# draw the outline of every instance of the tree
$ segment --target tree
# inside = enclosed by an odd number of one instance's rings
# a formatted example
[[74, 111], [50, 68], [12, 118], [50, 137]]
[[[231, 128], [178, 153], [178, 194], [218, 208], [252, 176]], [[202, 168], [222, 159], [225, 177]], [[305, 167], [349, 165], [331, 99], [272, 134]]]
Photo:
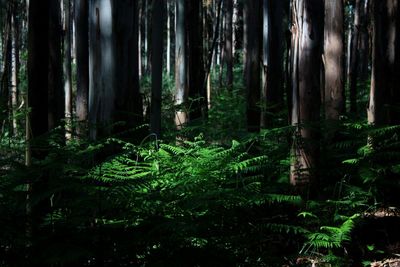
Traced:
[[338, 120], [340, 115], [344, 114], [345, 108], [344, 74], [344, 12], [343, 1], [325, 1], [325, 14], [324, 47], [325, 83], [324, 97], [325, 111], [325, 118], [329, 120]]
[[71, 0], [63, 0], [64, 8], [64, 44], [63, 48], [64, 54], [63, 70], [64, 74], [64, 81], [65, 103], [65, 108], [66, 130], [66, 135], [67, 139], [70, 139], [72, 131], [72, 86], [71, 63], [71, 34], [72, 30], [71, 19]]
[[62, 59], [61, 50], [61, 41], [62, 35], [60, 0], [55, 0], [50, 2], [49, 11], [50, 16], [49, 27], [49, 65], [48, 70], [49, 94], [49, 110], [48, 114], [49, 120], [49, 130], [61, 125], [62, 121], [65, 117], [65, 97], [63, 85]]
[[350, 91], [350, 112], [353, 113], [357, 112], [357, 92], [358, 70], [358, 63], [359, 59], [358, 54], [358, 47], [360, 34], [360, 22], [363, 3], [364, 0], [356, 0], [355, 2], [354, 19], [354, 23], [352, 32], [351, 37], [352, 35], [351, 44], [351, 49], [349, 57], [350, 57], [349, 62], [350, 62], [349, 71], [349, 75], [348, 79]]
[[292, 7], [292, 12], [293, 16], [292, 21], [292, 50], [293, 55], [292, 70], [292, 100], [291, 121], [292, 125], [296, 127], [292, 152], [293, 158], [291, 169], [291, 183], [301, 190], [306, 186], [312, 186], [316, 184], [317, 178], [319, 148], [318, 141], [319, 137], [318, 124], [320, 117], [320, 73], [323, 31], [323, 13], [324, 8], [322, 0], [294, 0]]
[[15, 136], [18, 132], [18, 125], [16, 116], [18, 103], [19, 81], [20, 57], [20, 21], [18, 17], [17, 13], [19, 9], [18, 1], [13, 0], [13, 8], [11, 16], [11, 24], [12, 30], [11, 28], [12, 38], [12, 61], [11, 88], [12, 86], [11, 93], [11, 104], [13, 112], [13, 117], [12, 121], [13, 127], [13, 132]]
[[75, 0], [74, 7], [75, 5], [75, 29], [76, 51], [76, 82], [77, 86], [76, 99], [76, 116], [78, 121], [77, 126], [77, 132], [78, 136], [84, 136], [87, 134], [88, 106], [89, 82], [89, 56], [88, 19], [88, 0]]
[[119, 0], [113, 2], [113, 12], [114, 24], [113, 28], [115, 41], [113, 53], [115, 60], [115, 80], [113, 110], [112, 117], [114, 122], [121, 122], [124, 124], [117, 124], [113, 132], [120, 133], [124, 132], [125, 137], [129, 135], [128, 131], [142, 123], [143, 117], [142, 99], [140, 93], [139, 79], [138, 48], [139, 18], [138, 13], [138, 5], [137, 1], [125, 0]]
[[284, 44], [283, 23], [284, 15], [285, 1], [263, 0], [263, 84], [262, 89], [263, 100], [265, 100], [266, 107], [266, 111], [262, 113], [262, 117], [261, 122], [263, 126], [270, 124], [270, 117], [266, 114], [273, 112], [278, 111], [282, 105], [283, 101], [283, 72]]
[[[28, 42], [28, 92], [29, 106], [31, 110], [30, 114], [31, 130], [31, 134], [33, 138], [39, 137], [48, 131], [48, 69], [43, 66], [43, 62], [48, 62], [49, 54], [49, 8], [50, 0], [30, 0], [29, 7], [29, 19]], [[36, 152], [34, 156], [39, 155]]]
[[203, 58], [202, 30], [201, 9], [202, 8], [201, 1], [194, 1], [186, 0], [187, 14], [187, 26], [186, 30], [187, 34], [187, 50], [188, 56], [187, 60], [188, 74], [188, 95], [190, 103], [188, 103], [190, 108], [189, 113], [189, 120], [192, 121], [202, 117], [202, 111], [207, 107], [207, 94], [203, 84], [205, 74]]
[[[164, 8], [162, 0], [153, 0], [152, 17], [152, 82], [152, 86], [151, 109], [151, 132], [156, 134], [159, 138], [161, 133], [161, 109], [162, 91], [163, 51], [163, 21], [164, 23], [163, 14], [163, 10]], [[169, 14], [167, 14], [168, 18], [168, 25], [169, 21]], [[170, 64], [169, 60], [167, 60], [168, 64]], [[168, 29], [168, 36], [169, 34], [169, 27]], [[169, 53], [167, 53], [169, 58]], [[168, 1], [167, 4], [168, 7]]]
[[175, 103], [178, 107], [175, 117], [175, 125], [179, 128], [188, 121], [188, 116], [183, 106], [183, 105], [187, 103], [188, 97], [187, 87], [187, 83], [186, 52], [186, 33], [185, 29], [186, 21], [186, 5], [185, 0], [176, 0], [176, 20], [175, 51]]
[[392, 109], [396, 110], [399, 106], [394, 106], [393, 100], [396, 101], [396, 93], [400, 90], [397, 78], [399, 71], [399, 56], [395, 53], [399, 51], [397, 47], [399, 42], [396, 35], [399, 29], [397, 25], [399, 18], [398, 14], [399, 10], [398, 1], [373, 1], [373, 30], [372, 53], [372, 72], [370, 94], [368, 112], [368, 123], [375, 125], [382, 125], [398, 121], [400, 119], [391, 116]]
[[111, 123], [112, 117], [114, 111], [115, 91], [115, 67], [114, 54], [115, 50], [113, 26], [113, 9], [112, 0], [93, 0], [89, 2], [89, 93], [89, 111], [90, 137], [97, 140], [97, 137], [110, 133], [110, 129], [104, 127]]
[[233, 0], [225, 0], [225, 11], [226, 9], [225, 18], [225, 51], [226, 73], [226, 84], [228, 89], [232, 91], [233, 83]]
[[260, 66], [259, 62], [260, 58], [260, 41], [259, 37], [261, 22], [261, 16], [260, 12], [262, 5], [262, 1], [258, 0], [253, 1], [247, 1], [244, 3], [245, 23], [246, 42], [245, 43], [245, 83], [247, 98], [247, 129], [251, 132], [258, 132], [260, 129], [260, 119], [261, 117], [259, 105], [260, 99]]

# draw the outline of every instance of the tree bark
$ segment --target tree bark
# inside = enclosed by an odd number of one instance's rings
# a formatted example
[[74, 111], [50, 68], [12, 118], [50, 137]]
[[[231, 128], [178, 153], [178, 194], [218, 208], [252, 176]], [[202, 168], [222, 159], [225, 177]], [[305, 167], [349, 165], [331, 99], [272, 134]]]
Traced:
[[328, 120], [339, 120], [339, 117], [344, 114], [345, 108], [344, 74], [344, 12], [343, 1], [325, 1], [325, 19], [324, 42], [324, 53], [325, 75], [325, 88], [324, 92], [325, 118]]
[[113, 28], [115, 41], [114, 51], [115, 61], [115, 84], [114, 91], [115, 97], [113, 111], [113, 122], [122, 122], [122, 124], [117, 124], [114, 128], [114, 132], [122, 134], [127, 137], [130, 135], [128, 131], [141, 124], [143, 120], [142, 97], [141, 99], [138, 72], [139, 68], [137, 52], [138, 48], [138, 31], [139, 27], [138, 6], [137, 1], [125, 0], [119, 0], [113, 2], [114, 10], [113, 15], [115, 19]]
[[320, 73], [323, 31], [323, 12], [324, 8], [322, 0], [293, 0], [293, 22], [292, 26], [293, 42], [292, 53], [293, 51], [292, 88], [292, 125], [296, 127], [292, 152], [293, 157], [290, 180], [293, 185], [302, 192], [307, 187], [316, 185], [318, 176], [319, 138], [318, 124], [320, 117]]
[[354, 15], [354, 24], [352, 34], [351, 47], [350, 62], [349, 77], [350, 99], [350, 112], [354, 114], [357, 112], [357, 92], [358, 70], [358, 60], [359, 62], [358, 53], [359, 36], [360, 24], [360, 18], [362, 10], [362, 5], [364, 0], [356, 0]]
[[262, 114], [261, 124], [264, 126], [270, 125], [271, 117], [266, 114], [278, 112], [283, 104], [283, 94], [284, 90], [283, 85], [283, 76], [284, 40], [283, 27], [284, 9], [285, 5], [284, 1], [263, 0], [263, 87], [262, 94], [266, 104], [265, 110]]
[[233, 87], [233, 0], [225, 0], [225, 7], [226, 11], [225, 16], [225, 52], [226, 72], [226, 84], [229, 91], [231, 91]]
[[89, 42], [88, 33], [89, 29], [88, 24], [88, 0], [75, 0], [75, 28], [76, 50], [76, 78], [77, 82], [76, 103], [77, 130], [78, 137], [85, 137], [88, 133], [87, 131], [88, 127], [87, 123], [88, 119], [88, 106], [89, 84]]
[[207, 94], [203, 85], [205, 74], [203, 58], [202, 27], [200, 13], [202, 7], [200, 1], [194, 1], [186, 0], [187, 14], [187, 25], [188, 63], [188, 94], [190, 101], [189, 120], [192, 121], [201, 118], [204, 110], [207, 108], [206, 100], [207, 98]]
[[175, 103], [178, 107], [175, 117], [175, 125], [179, 130], [188, 120], [188, 115], [183, 105], [187, 103], [188, 97], [187, 85], [187, 81], [186, 56], [186, 33], [185, 29], [186, 21], [185, 15], [186, 16], [185, 6], [186, 6], [185, 0], [176, 0], [176, 24], [175, 47], [175, 88], [176, 86], [175, 95]]
[[20, 57], [20, 43], [19, 39], [20, 35], [20, 25], [19, 20], [17, 15], [18, 5], [18, 1], [13, 1], [14, 9], [12, 13], [11, 21], [12, 33], [12, 68], [11, 87], [12, 85], [11, 93], [12, 115], [12, 122], [13, 128], [12, 126], [14, 136], [18, 134], [18, 124], [16, 116], [17, 114], [18, 101], [19, 85], [19, 81]]
[[398, 14], [399, 10], [398, 1], [388, 0], [382, 1], [373, 1], [373, 36], [372, 59], [372, 71], [369, 106], [367, 111], [368, 113], [368, 122], [373, 125], [378, 125], [390, 124], [398, 118], [391, 118], [391, 108], [398, 109], [392, 105], [392, 99], [400, 89], [399, 84], [396, 80], [398, 75], [398, 65], [396, 53], [396, 42], [399, 42], [396, 37]]
[[247, 128], [249, 132], [258, 132], [260, 129], [261, 112], [259, 106], [261, 89], [260, 84], [260, 36], [261, 16], [260, 12], [262, 5], [262, 0], [255, 0], [253, 1], [247, 1], [244, 3], [245, 23], [245, 32], [247, 41], [245, 44], [245, 80], [247, 100]]
[[105, 128], [110, 124], [114, 110], [115, 92], [114, 93], [115, 83], [115, 64], [114, 60], [115, 56], [114, 52], [115, 50], [113, 27], [112, 4], [112, 0], [91, 0], [89, 3], [89, 112], [90, 134], [91, 139], [96, 139], [100, 136], [108, 135], [111, 131], [110, 128]]
[[64, 79], [65, 105], [66, 138], [69, 139], [71, 138], [72, 128], [72, 91], [71, 58], [71, 30], [72, 32], [71, 25], [71, 0], [63, 0], [64, 8], [64, 48], [63, 46], [64, 54], [64, 61], [63, 65]]
[[[151, 110], [151, 117], [150, 122], [151, 128], [151, 132], [155, 134], [160, 138], [161, 130], [161, 113], [162, 91], [163, 51], [163, 26], [164, 21], [163, 16], [163, 10], [164, 8], [162, 0], [153, 0], [152, 17], [152, 82]], [[168, 19], [170, 14], [167, 14]], [[169, 35], [169, 28], [168, 33]], [[168, 1], [167, 4], [168, 7]]]

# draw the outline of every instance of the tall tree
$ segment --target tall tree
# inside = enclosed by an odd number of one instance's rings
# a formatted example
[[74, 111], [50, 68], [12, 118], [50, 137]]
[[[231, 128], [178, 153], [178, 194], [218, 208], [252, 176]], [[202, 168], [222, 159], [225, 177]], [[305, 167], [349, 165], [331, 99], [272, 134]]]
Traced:
[[186, 5], [185, 0], [176, 0], [176, 20], [175, 51], [175, 105], [180, 106], [176, 112], [175, 119], [175, 125], [179, 128], [188, 121], [188, 116], [183, 106], [187, 102], [188, 98], [187, 86], [187, 82], [186, 51], [186, 33], [185, 29], [186, 21]]
[[11, 90], [11, 105], [13, 112], [12, 117], [13, 132], [15, 136], [18, 132], [18, 125], [16, 116], [17, 112], [18, 100], [19, 85], [19, 81], [20, 57], [20, 21], [17, 14], [19, 9], [19, 2], [15, 0], [13, 2], [13, 9], [11, 17], [11, 23], [12, 31], [11, 29], [12, 37], [12, 59]]
[[232, 91], [233, 83], [233, 0], [225, 0], [225, 51], [226, 73], [226, 84], [228, 89]]
[[247, 99], [247, 127], [249, 132], [258, 132], [260, 129], [260, 123], [261, 115], [259, 106], [261, 89], [260, 86], [260, 34], [261, 20], [262, 0], [255, 0], [253, 1], [246, 1], [244, 4], [245, 22], [245, 33], [246, 37], [245, 48], [245, 80]]
[[138, 38], [139, 26], [138, 5], [137, 1], [125, 0], [119, 0], [113, 2], [113, 9], [114, 24], [113, 28], [115, 41], [114, 51], [115, 61], [115, 84], [114, 91], [115, 96], [113, 104], [113, 120], [116, 122], [122, 122], [125, 124], [120, 126], [117, 125], [114, 129], [115, 132], [124, 132], [142, 123], [143, 117], [142, 101], [140, 93], [139, 80], [138, 71], [139, 73], [138, 56]]
[[292, 57], [294, 61], [292, 64], [292, 102], [291, 121], [292, 125], [296, 127], [292, 152], [293, 158], [291, 169], [291, 183], [301, 190], [307, 185], [315, 185], [317, 181], [317, 176], [319, 148], [319, 133], [317, 125], [320, 118], [320, 73], [323, 31], [323, 15], [324, 6], [322, 0], [293, 0], [292, 5], [292, 34], [293, 38]]
[[265, 126], [269, 124], [270, 118], [266, 114], [279, 110], [283, 102], [283, 70], [284, 48], [284, 37], [283, 26], [284, 12], [286, 1], [263, 0], [263, 78], [262, 94], [266, 104], [266, 112], [263, 112], [261, 123]]
[[95, 140], [98, 136], [110, 133], [110, 129], [105, 128], [111, 121], [114, 109], [115, 93], [115, 65], [114, 56], [115, 47], [114, 40], [112, 6], [112, 0], [93, 0], [89, 2], [89, 92], [89, 109], [90, 137]]
[[345, 110], [344, 72], [344, 10], [343, 1], [325, 1], [325, 15], [324, 44], [325, 84], [324, 96], [325, 114], [326, 119], [333, 120], [338, 120], [340, 115], [342, 115]]
[[166, 23], [167, 27], [167, 38], [166, 57], [166, 69], [168, 76], [170, 75], [171, 71], [171, 56], [172, 30], [173, 29], [171, 15], [171, 5], [169, 0], [166, 1], [167, 11], [167, 15], [166, 13], [167, 21]]
[[72, 127], [71, 129], [72, 123], [72, 87], [71, 54], [71, 35], [72, 31], [71, 18], [71, 0], [63, 0], [64, 8], [64, 44], [63, 48], [64, 54], [63, 70], [64, 74], [64, 81], [65, 103], [65, 107], [66, 129], [66, 135], [68, 139], [71, 137]]
[[189, 119], [193, 120], [201, 118], [203, 109], [206, 108], [206, 102], [207, 96], [203, 83], [205, 74], [203, 58], [202, 28], [201, 11], [202, 6], [200, 1], [194, 1], [186, 0], [187, 14], [187, 34], [188, 70], [188, 94], [190, 101]]
[[369, 104], [368, 111], [368, 123], [375, 125], [381, 125], [394, 122], [400, 120], [391, 116], [391, 110], [399, 107], [395, 107], [392, 98], [396, 98], [396, 94], [400, 90], [397, 78], [399, 71], [399, 65], [396, 45], [399, 41], [396, 35], [399, 29], [396, 28], [399, 18], [399, 6], [398, 1], [388, 0], [382, 1], [373, 1], [373, 31], [372, 54], [372, 72]]
[[76, 51], [76, 78], [77, 82], [76, 103], [76, 116], [78, 121], [77, 126], [77, 132], [78, 136], [84, 136], [87, 134], [88, 106], [89, 82], [89, 57], [88, 18], [88, 0], [75, 0], [74, 7], [75, 5], [75, 29]]
[[[162, 0], [153, 0], [152, 17], [152, 82], [151, 110], [151, 132], [156, 134], [159, 137], [161, 133], [161, 109], [162, 91], [163, 51], [163, 21], [164, 23], [163, 14], [163, 10], [164, 8]], [[167, 14], [168, 19], [170, 14]], [[169, 65], [169, 60], [167, 60], [167, 61]], [[169, 28], [168, 33], [169, 35]], [[167, 4], [168, 7], [168, 1]]]
[[350, 112], [353, 113], [357, 112], [357, 92], [358, 70], [358, 64], [359, 58], [358, 47], [360, 35], [360, 22], [362, 10], [363, 2], [364, 0], [356, 0], [355, 2], [354, 17], [354, 21], [352, 33], [350, 57], [349, 75], [348, 80], [350, 91]]
[[47, 132], [48, 128], [48, 69], [43, 67], [43, 62], [48, 62], [49, 54], [49, 45], [48, 41], [49, 33], [49, 0], [30, 0], [29, 5], [29, 19], [28, 42], [28, 92], [29, 106], [31, 110], [30, 116], [31, 126], [31, 134], [33, 138], [39, 137]]
[[62, 67], [61, 44], [62, 32], [61, 17], [60, 0], [55, 0], [50, 2], [49, 9], [50, 14], [49, 29], [49, 68], [48, 66], [49, 97], [48, 101], [49, 109], [48, 115], [49, 119], [49, 129], [53, 129], [55, 127], [60, 125], [65, 116], [65, 97], [63, 85], [62, 83], [63, 79]]

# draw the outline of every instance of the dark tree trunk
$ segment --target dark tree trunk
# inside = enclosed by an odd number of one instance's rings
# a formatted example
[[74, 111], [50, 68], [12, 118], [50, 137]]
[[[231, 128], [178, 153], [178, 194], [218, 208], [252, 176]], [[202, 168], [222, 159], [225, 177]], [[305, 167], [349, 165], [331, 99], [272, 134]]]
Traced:
[[[94, 139], [108, 134], [112, 131], [109, 127], [112, 120], [112, 116], [114, 111], [115, 99], [115, 47], [113, 27], [114, 23], [112, 13], [112, 0], [91, 0], [89, 3], [89, 111], [90, 137]], [[120, 97], [127, 97], [122, 95]]]
[[350, 112], [355, 115], [357, 111], [357, 92], [358, 70], [358, 63], [359, 59], [358, 54], [358, 46], [360, 34], [359, 35], [360, 29], [360, 18], [362, 10], [363, 0], [356, 0], [354, 15], [354, 22], [352, 34], [351, 46], [350, 59], [349, 76], [350, 100]]
[[207, 106], [206, 102], [207, 94], [203, 87], [204, 75], [204, 65], [202, 51], [203, 53], [202, 38], [202, 27], [200, 14], [201, 2], [197, 1], [186, 0], [187, 14], [187, 25], [188, 55], [188, 93], [191, 103], [190, 102], [189, 119], [192, 121], [202, 117], [202, 110]]
[[247, 129], [251, 132], [258, 132], [260, 129], [260, 123], [261, 113], [259, 105], [261, 89], [260, 88], [260, 38], [261, 16], [262, 0], [255, 0], [253, 1], [247, 1], [244, 3], [245, 23], [245, 34], [247, 40], [245, 44], [245, 80], [247, 99]]
[[224, 55], [226, 66], [226, 84], [227, 88], [231, 91], [233, 86], [233, 0], [225, 0], [225, 12], [226, 10], [225, 17], [225, 51]]
[[398, 1], [388, 0], [383, 1], [373, 1], [373, 35], [372, 58], [372, 72], [370, 98], [368, 110], [368, 123], [375, 125], [382, 125], [394, 122], [400, 118], [391, 118], [391, 109], [397, 110], [399, 106], [392, 106], [392, 99], [400, 89], [400, 85], [396, 80], [399, 74], [398, 67], [398, 62], [396, 62], [396, 42], [400, 42], [396, 38], [398, 14], [399, 10]]
[[344, 17], [344, 12], [343, 1], [325, 1], [325, 19], [324, 42], [325, 87], [324, 94], [325, 114], [325, 118], [329, 120], [339, 120], [339, 116], [344, 114], [345, 108], [344, 74], [344, 23], [343, 25]]
[[88, 29], [89, 31], [88, 22], [88, 0], [75, 0], [75, 29], [76, 51], [76, 78], [77, 82], [76, 103], [77, 130], [78, 136], [87, 136], [88, 105], [89, 85], [89, 46]]
[[114, 122], [122, 122], [125, 124], [114, 128], [116, 133], [129, 130], [141, 124], [143, 120], [143, 116], [142, 99], [140, 93], [138, 70], [139, 70], [138, 59], [138, 31], [139, 27], [138, 6], [137, 1], [125, 0], [119, 0], [114, 2], [114, 6], [115, 10], [113, 14], [115, 19], [114, 23], [115, 39], [115, 80], [116, 83], [115, 88], [114, 112], [113, 116]]
[[294, 157], [291, 168], [291, 184], [301, 191], [307, 186], [315, 186], [317, 182], [318, 159], [319, 155], [319, 135], [318, 124], [320, 117], [320, 73], [323, 30], [323, 22], [324, 6], [322, 0], [294, 0], [292, 8], [294, 8], [293, 16], [293, 44], [292, 51], [293, 55], [292, 84], [292, 124], [296, 129], [292, 153]]
[[72, 61], [71, 54], [71, 34], [72, 30], [71, 17], [71, 0], [63, 0], [64, 8], [64, 44], [63, 48], [64, 52], [64, 60], [63, 64], [64, 80], [65, 105], [66, 136], [68, 140], [71, 138], [72, 128], [72, 82], [71, 59]]
[[9, 101], [10, 97], [10, 91], [9, 84], [11, 72], [12, 40], [11, 28], [12, 10], [12, 2], [8, 2], [6, 9], [6, 15], [4, 28], [3, 39], [3, 46], [2, 57], [3, 61], [1, 73], [0, 96], [0, 134], [4, 131], [6, 131], [5, 127], [8, 126], [8, 121], [10, 113]]
[[[151, 118], [150, 122], [151, 126], [151, 132], [155, 134], [160, 138], [161, 130], [161, 111], [162, 91], [163, 51], [163, 36], [164, 22], [163, 13], [164, 8], [162, 0], [153, 0], [152, 17], [152, 85], [151, 108]], [[167, 14], [167, 15], [169, 19], [169, 14]], [[169, 59], [168, 62], [169, 65]]]
[[263, 3], [263, 87], [262, 94], [266, 104], [266, 109], [263, 113], [261, 122], [264, 127], [270, 124], [271, 116], [266, 115], [279, 111], [283, 103], [283, 94], [284, 90], [283, 85], [283, 70], [284, 48], [284, 40], [283, 25], [285, 1], [264, 0]]
[[369, 77], [369, 60], [370, 52], [369, 54], [370, 47], [370, 43], [369, 45], [370, 39], [369, 29], [370, 13], [369, 8], [371, 0], [364, 0], [362, 8], [361, 16], [360, 20], [359, 41], [358, 47], [359, 55], [358, 54], [359, 60], [358, 69], [360, 81], [365, 82]]
[[188, 114], [183, 106], [187, 103], [188, 98], [187, 85], [187, 79], [186, 56], [186, 33], [185, 29], [186, 21], [186, 5], [185, 0], [176, 0], [176, 24], [175, 47], [175, 88], [176, 86], [175, 94], [175, 103], [178, 107], [175, 117], [175, 124], [177, 128], [181, 128], [188, 120]]
[[65, 107], [64, 98], [64, 89], [62, 83], [63, 76], [62, 69], [61, 42], [62, 27], [61, 26], [61, 17], [60, 0], [50, 1], [49, 12], [50, 17], [49, 26], [49, 60], [48, 75], [49, 97], [48, 101], [49, 109], [48, 116], [49, 130], [53, 129], [61, 124], [64, 117], [64, 105]]
[[31, 121], [32, 137], [35, 138], [40, 136], [46, 133], [48, 129], [48, 68], [43, 66], [43, 62], [48, 62], [49, 56], [49, 8], [50, 0], [30, 0], [29, 9], [29, 20], [28, 43], [28, 91], [29, 107], [31, 108], [30, 121]]

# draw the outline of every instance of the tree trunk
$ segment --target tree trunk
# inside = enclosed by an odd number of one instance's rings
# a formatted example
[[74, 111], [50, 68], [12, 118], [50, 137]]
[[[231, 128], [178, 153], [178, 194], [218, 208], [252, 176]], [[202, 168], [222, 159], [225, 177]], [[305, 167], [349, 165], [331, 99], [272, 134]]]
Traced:
[[284, 40], [285, 42], [283, 31], [284, 5], [285, 5], [284, 1], [263, 0], [263, 87], [262, 94], [266, 104], [266, 109], [262, 114], [262, 118], [261, 122], [263, 126], [269, 125], [272, 117], [267, 115], [268, 114], [278, 112], [282, 106], [283, 100], [283, 76]]
[[115, 51], [113, 54], [115, 57], [115, 85], [114, 89], [115, 95], [113, 117], [114, 122], [120, 122], [124, 123], [114, 127], [114, 132], [121, 133], [126, 136], [131, 135], [127, 131], [141, 124], [143, 119], [142, 99], [140, 93], [138, 70], [139, 69], [137, 52], [138, 48], [138, 31], [139, 27], [138, 6], [137, 1], [125, 0], [118, 0], [113, 3], [115, 9], [113, 13], [114, 18], [114, 27]]
[[382, 1], [373, 1], [373, 31], [372, 64], [372, 74], [371, 81], [370, 98], [368, 110], [368, 122], [373, 125], [382, 125], [390, 123], [399, 118], [391, 118], [391, 108], [398, 109], [392, 105], [392, 99], [396, 92], [400, 90], [399, 84], [396, 80], [398, 75], [398, 62], [396, 62], [396, 42], [399, 42], [396, 37], [396, 26], [398, 18], [398, 14], [399, 10], [398, 1], [388, 0]]
[[88, 22], [88, 0], [75, 0], [75, 28], [76, 50], [76, 78], [77, 82], [76, 103], [77, 130], [77, 136], [87, 136], [88, 105], [89, 83], [89, 48], [88, 29], [89, 31]]
[[110, 129], [104, 127], [110, 124], [114, 110], [115, 92], [115, 70], [114, 53], [115, 49], [113, 27], [112, 4], [112, 0], [91, 0], [89, 3], [89, 109], [90, 137], [95, 140], [100, 136], [106, 135], [110, 133]]
[[49, 26], [49, 59], [48, 76], [49, 94], [48, 103], [49, 107], [48, 118], [49, 130], [53, 129], [58, 126], [60, 126], [65, 116], [65, 98], [63, 84], [62, 60], [61, 51], [61, 33], [62, 35], [61, 17], [60, 0], [54, 0], [50, 1], [49, 12], [50, 17]]
[[64, 8], [64, 48], [63, 46], [64, 54], [64, 61], [63, 65], [64, 79], [65, 105], [66, 132], [66, 138], [69, 139], [71, 138], [72, 128], [72, 86], [71, 63], [71, 18], [71, 0], [63, 0]]
[[357, 112], [357, 92], [358, 70], [358, 60], [359, 62], [358, 53], [359, 34], [360, 24], [360, 18], [362, 10], [363, 0], [356, 0], [354, 15], [354, 24], [352, 34], [351, 47], [349, 76], [350, 98], [350, 112], [354, 114]]
[[19, 19], [17, 15], [18, 5], [18, 1], [13, 1], [14, 6], [14, 10], [12, 14], [11, 20], [12, 32], [12, 72], [11, 83], [12, 88], [11, 92], [12, 114], [13, 115], [12, 122], [13, 128], [12, 126], [14, 136], [18, 134], [18, 124], [16, 116], [17, 115], [18, 99], [19, 85], [19, 81], [20, 57], [20, 50], [19, 32], [20, 34], [19, 25], [20, 27]]
[[370, 17], [369, 6], [370, 0], [364, 0], [362, 8], [360, 23], [358, 51], [359, 62], [358, 67], [359, 79], [364, 82], [368, 79], [369, 75], [369, 54], [370, 56], [369, 50], [370, 46], [369, 43], [370, 39], [369, 32], [369, 25]]
[[188, 116], [186, 111], [183, 106], [187, 103], [188, 98], [187, 85], [186, 86], [187, 81], [186, 56], [186, 35], [185, 30], [186, 20], [185, 16], [186, 16], [185, 6], [186, 6], [185, 0], [176, 0], [176, 12], [175, 14], [176, 18], [175, 53], [175, 88], [176, 86], [175, 94], [175, 105], [177, 105], [178, 110], [176, 111], [175, 120], [175, 124], [179, 130], [188, 120]]
[[49, 47], [48, 43], [49, 31], [49, 15], [48, 13], [50, 1], [48, 0], [30, 0], [29, 7], [29, 19], [28, 42], [28, 89], [29, 107], [31, 108], [30, 121], [31, 121], [32, 137], [36, 138], [46, 133], [48, 129], [48, 69], [43, 66], [43, 62], [48, 62], [49, 54]]
[[292, 54], [293, 52], [292, 87], [292, 117], [291, 122], [296, 128], [292, 153], [293, 157], [291, 168], [291, 176], [290, 180], [292, 185], [304, 193], [305, 186], [314, 186], [317, 182], [317, 177], [319, 149], [319, 137], [318, 124], [320, 117], [320, 73], [323, 31], [323, 13], [324, 8], [322, 0], [294, 0], [293, 5], [293, 24], [292, 28], [293, 40]]
[[[152, 17], [152, 74], [152, 85], [151, 108], [151, 132], [155, 134], [160, 138], [161, 130], [161, 113], [162, 91], [163, 51], [163, 26], [164, 21], [163, 16], [163, 10], [164, 8], [162, 0], [153, 0]], [[167, 14], [168, 19], [169, 19], [169, 14]], [[168, 20], [167, 25], [170, 22]], [[169, 34], [169, 28], [168, 30], [168, 36]], [[167, 4], [168, 7], [168, 1]], [[169, 59], [168, 62], [169, 65]]]
[[247, 1], [244, 3], [245, 23], [245, 33], [247, 41], [245, 44], [245, 80], [247, 99], [247, 129], [251, 132], [258, 132], [260, 129], [260, 121], [261, 115], [259, 106], [261, 89], [260, 91], [260, 36], [261, 16], [260, 12], [262, 5], [262, 0], [255, 0], [253, 1]]
[[[168, 77], [170, 76], [171, 72], [171, 47], [172, 29], [173, 27], [171, 23], [172, 23], [170, 6], [171, 6], [170, 1], [167, 0], [166, 2], [167, 8], [167, 15], [166, 13], [167, 21], [167, 39], [166, 58], [166, 69]], [[154, 24], [153, 27], [154, 29]]]
[[202, 34], [202, 27], [200, 14], [201, 8], [201, 1], [193, 1], [187, 0], [186, 4], [187, 10], [187, 21], [188, 55], [188, 93], [190, 100], [189, 120], [191, 121], [202, 118], [203, 111], [206, 107], [207, 94], [203, 85], [205, 75], [203, 58], [202, 51], [203, 53]]
[[10, 1], [7, 5], [6, 10], [5, 27], [3, 35], [3, 42], [2, 49], [3, 47], [2, 55], [2, 59], [3, 63], [1, 72], [0, 97], [0, 134], [6, 131], [5, 127], [8, 126], [8, 121], [10, 113], [9, 101], [10, 97], [10, 92], [9, 83], [11, 71], [12, 49], [11, 18], [12, 11], [11, 8], [12, 6]]
[[345, 108], [344, 74], [344, 12], [343, 1], [325, 1], [325, 19], [324, 42], [324, 53], [325, 75], [325, 88], [324, 92], [325, 118], [329, 120], [339, 120], [339, 116], [344, 114]]
[[225, 52], [226, 72], [226, 84], [229, 91], [231, 91], [233, 86], [233, 0], [225, 0], [225, 7], [226, 11], [225, 16]]

